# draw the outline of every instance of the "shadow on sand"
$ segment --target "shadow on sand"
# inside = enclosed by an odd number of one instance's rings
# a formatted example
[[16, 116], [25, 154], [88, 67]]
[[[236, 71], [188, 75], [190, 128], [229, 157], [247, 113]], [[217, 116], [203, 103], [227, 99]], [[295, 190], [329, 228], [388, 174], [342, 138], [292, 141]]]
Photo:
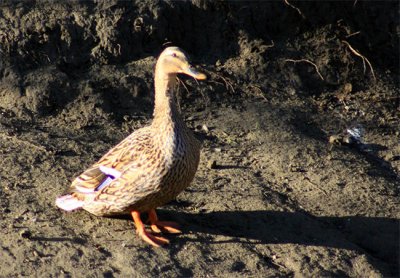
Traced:
[[[221, 235], [233, 238], [228, 240], [214, 241], [208, 237], [201, 237], [195, 240], [214, 244], [230, 242], [240, 242], [247, 243], [251, 240], [263, 244], [282, 244], [289, 243], [310, 246], [320, 246], [360, 251], [369, 254], [374, 260], [378, 259], [376, 267], [381, 270], [384, 275], [399, 276], [399, 233], [400, 223], [399, 219], [389, 218], [352, 216], [346, 217], [317, 217], [301, 212], [255, 211], [228, 211], [201, 213], [190, 213], [165, 210], [159, 210], [160, 218], [180, 222], [185, 233], [190, 232], [208, 235]], [[193, 239], [181, 239], [185, 242]]]

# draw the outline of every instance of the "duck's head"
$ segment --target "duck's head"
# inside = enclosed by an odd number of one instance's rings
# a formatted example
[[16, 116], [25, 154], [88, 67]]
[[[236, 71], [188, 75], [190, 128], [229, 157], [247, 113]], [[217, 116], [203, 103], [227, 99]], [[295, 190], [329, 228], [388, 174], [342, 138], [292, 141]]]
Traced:
[[191, 66], [188, 60], [187, 56], [183, 50], [177, 47], [168, 47], [162, 52], [157, 61], [156, 70], [165, 75], [169, 76], [173, 76], [179, 73], [185, 74], [199, 80], [203, 80], [206, 79], [206, 75], [199, 72]]

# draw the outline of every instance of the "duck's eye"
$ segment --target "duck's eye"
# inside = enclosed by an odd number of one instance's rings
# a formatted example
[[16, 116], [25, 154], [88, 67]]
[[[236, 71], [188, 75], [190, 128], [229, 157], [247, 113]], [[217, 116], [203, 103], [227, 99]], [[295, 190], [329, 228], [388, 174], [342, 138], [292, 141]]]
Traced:
[[176, 59], [177, 55], [176, 53], [172, 53], [172, 57], [175, 57]]

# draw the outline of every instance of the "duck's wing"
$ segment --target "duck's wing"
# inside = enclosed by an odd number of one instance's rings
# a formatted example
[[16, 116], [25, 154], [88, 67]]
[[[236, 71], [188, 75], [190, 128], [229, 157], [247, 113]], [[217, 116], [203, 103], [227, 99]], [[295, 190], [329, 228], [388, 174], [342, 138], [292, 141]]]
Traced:
[[97, 192], [101, 190], [114, 180], [118, 178], [125, 169], [131, 168], [140, 162], [142, 156], [144, 151], [148, 145], [151, 145], [152, 141], [150, 131], [148, 128], [142, 128], [126, 138], [110, 150], [96, 163], [91, 167], [85, 171], [72, 182], [70, 189], [70, 193], [88, 193], [88, 194]]

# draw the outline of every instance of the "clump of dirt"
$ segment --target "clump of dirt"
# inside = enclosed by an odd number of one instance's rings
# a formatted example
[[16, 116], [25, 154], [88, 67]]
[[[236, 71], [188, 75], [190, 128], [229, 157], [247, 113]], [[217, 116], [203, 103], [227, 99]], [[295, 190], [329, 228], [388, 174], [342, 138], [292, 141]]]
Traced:
[[[400, 123], [398, 2], [297, 2], [291, 1], [221, 2], [201, 1], [72, 1], [2, 2], [0, 12], [0, 224], [3, 232], [0, 247], [0, 267], [4, 276], [38, 275], [59, 276], [254, 276], [340, 276], [363, 277], [399, 276], [399, 221]], [[171, 238], [168, 248], [153, 249], [136, 237], [131, 219], [97, 218], [84, 212], [64, 213], [55, 208], [54, 199], [64, 192], [73, 178], [131, 132], [151, 122], [153, 102], [153, 71], [157, 55], [168, 45], [177, 45], [192, 54], [192, 61], [208, 74], [209, 80], [199, 83], [181, 76], [177, 99], [187, 123], [203, 141], [201, 163], [193, 184], [173, 202], [160, 210], [160, 217], [182, 223], [184, 234]]]

